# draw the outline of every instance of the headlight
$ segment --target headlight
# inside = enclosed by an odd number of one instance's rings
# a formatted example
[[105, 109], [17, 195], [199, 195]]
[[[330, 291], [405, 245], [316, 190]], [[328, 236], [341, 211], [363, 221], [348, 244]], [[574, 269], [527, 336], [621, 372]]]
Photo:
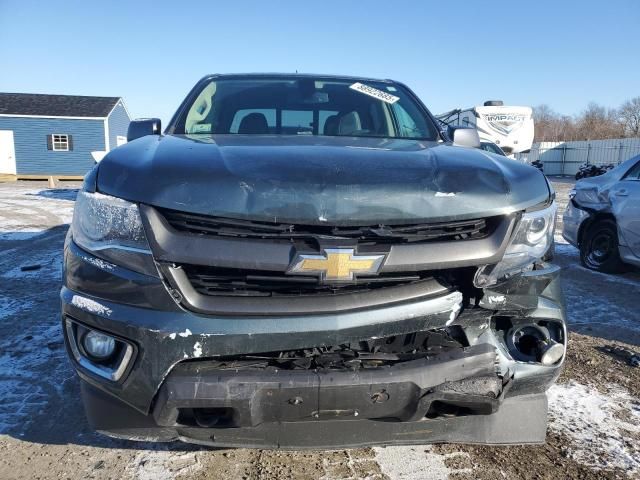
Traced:
[[150, 249], [144, 231], [137, 205], [118, 198], [98, 193], [90, 193], [82, 191], [77, 195], [72, 225], [72, 234], [74, 242], [79, 246], [95, 255], [104, 259], [142, 273], [158, 275], [153, 263]]
[[524, 213], [517, 225], [515, 231], [502, 259], [498, 264], [484, 266], [478, 270], [474, 282], [477, 287], [484, 288], [495, 284], [532, 267], [533, 263], [541, 259], [553, 244], [554, 231], [556, 219], [557, 206], [554, 201], [549, 207], [533, 212]]

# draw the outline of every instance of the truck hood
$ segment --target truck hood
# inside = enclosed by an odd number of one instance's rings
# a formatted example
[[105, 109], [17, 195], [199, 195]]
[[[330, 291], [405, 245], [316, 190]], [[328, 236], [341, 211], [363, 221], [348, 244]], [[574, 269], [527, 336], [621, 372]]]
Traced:
[[110, 152], [99, 165], [97, 176], [97, 191], [132, 201], [175, 210], [218, 216], [253, 220], [307, 224], [361, 225], [442, 221], [498, 215], [523, 209], [544, 201], [549, 197], [549, 187], [543, 175], [536, 169], [513, 160], [475, 149], [462, 148], [434, 142], [371, 138], [307, 136], [193, 135], [165, 135], [140, 138]]

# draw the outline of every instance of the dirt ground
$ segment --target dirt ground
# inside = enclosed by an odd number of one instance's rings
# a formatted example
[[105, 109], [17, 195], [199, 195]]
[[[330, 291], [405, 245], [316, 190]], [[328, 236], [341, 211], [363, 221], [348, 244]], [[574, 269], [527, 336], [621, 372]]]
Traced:
[[[620, 275], [601, 275], [580, 267], [577, 251], [556, 235], [556, 260], [562, 267], [570, 331], [569, 347], [565, 371], [549, 392], [550, 414], [547, 444], [536, 446], [498, 447], [448, 445], [375, 448], [318, 452], [286, 452], [263, 450], [216, 450], [178, 443], [166, 444], [137, 443], [110, 439], [92, 432], [85, 421], [79, 400], [79, 385], [65, 352], [58, 318], [62, 243], [70, 221], [77, 185], [67, 184], [54, 190], [39, 182], [0, 184], [0, 324], [3, 333], [0, 343], [0, 479], [120, 478], [143, 479], [358, 479], [607, 479], [640, 478], [640, 367], [629, 366], [624, 351], [640, 351], [640, 272], [633, 271]], [[563, 211], [572, 181], [553, 179]], [[614, 345], [624, 350], [611, 350]]]

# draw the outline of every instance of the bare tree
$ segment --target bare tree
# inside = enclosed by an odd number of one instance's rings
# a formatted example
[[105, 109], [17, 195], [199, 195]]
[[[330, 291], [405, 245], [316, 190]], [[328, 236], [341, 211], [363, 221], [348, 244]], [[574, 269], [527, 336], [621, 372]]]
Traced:
[[559, 117], [557, 121], [558, 122], [557, 133], [556, 141], [569, 141], [576, 140], [578, 137], [576, 123], [573, 117], [566, 115], [562, 115], [564, 116]]
[[533, 113], [535, 133], [534, 141], [538, 142], [545, 141], [567, 141], [576, 139], [577, 136], [575, 123], [572, 117], [564, 115], [559, 115], [547, 105], [543, 104], [533, 108]]
[[619, 120], [619, 113], [614, 109], [608, 109], [592, 101], [583, 113], [576, 119], [578, 139], [583, 140], [601, 139], [618, 138], [623, 135], [624, 128]]
[[535, 131], [534, 142], [555, 141], [590, 140], [619, 138], [627, 136], [640, 136], [640, 97], [636, 97], [624, 103], [619, 110], [606, 108], [592, 101], [583, 112], [574, 117], [559, 114], [546, 104], [541, 104], [533, 108], [533, 114]]
[[640, 96], [627, 101], [620, 107], [619, 112], [620, 118], [624, 125], [625, 134], [632, 136], [640, 136]]
[[546, 103], [533, 107], [534, 130], [535, 129], [534, 141], [538, 142], [551, 141], [556, 140], [552, 138], [551, 125], [557, 115]]
[[553, 110], [546, 104], [533, 107], [533, 113], [535, 133], [535, 141], [539, 142], [546, 141], [557, 141], [562, 138], [562, 133], [565, 129], [563, 123], [563, 119]]

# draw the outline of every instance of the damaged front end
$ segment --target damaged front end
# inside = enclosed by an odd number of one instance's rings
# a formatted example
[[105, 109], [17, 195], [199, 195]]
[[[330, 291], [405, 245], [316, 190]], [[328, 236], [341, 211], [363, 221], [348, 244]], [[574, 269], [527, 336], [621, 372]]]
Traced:
[[[558, 267], [541, 260], [551, 243], [556, 206], [549, 202], [527, 211], [483, 218], [397, 226], [324, 227], [229, 220], [139, 205], [138, 242], [146, 248], [127, 251], [126, 255], [143, 257], [132, 269], [119, 265], [120, 257], [100, 258], [104, 250], [91, 253], [70, 236], [65, 247], [65, 284], [61, 292], [67, 344], [82, 381], [82, 392], [89, 423], [97, 430], [119, 438], [162, 441], [182, 440], [210, 445], [267, 448], [327, 448], [441, 442], [504, 444], [544, 442], [546, 430], [546, 390], [560, 373], [567, 341]], [[114, 356], [102, 359], [91, 354], [87, 337], [114, 344]], [[344, 274], [344, 264], [361, 271], [344, 281], [326, 281], [326, 275]], [[310, 269], [289, 274], [303, 259], [310, 261]], [[130, 218], [132, 206], [117, 204]]]
[[[473, 269], [454, 269], [437, 276], [443, 289], [430, 298], [370, 311], [334, 315], [221, 319], [177, 311], [158, 329], [139, 327], [152, 321], [153, 311], [100, 300], [111, 314], [97, 317], [69, 301], [65, 306], [66, 315], [83, 326], [109, 331], [139, 346], [123, 381], [105, 382], [81, 367], [83, 398], [91, 426], [109, 435], [132, 439], [164, 441], [179, 439], [208, 445], [269, 448], [333, 448], [340, 446], [450, 442], [509, 444], [544, 442], [546, 427], [546, 390], [559, 374], [566, 343], [566, 335], [557, 267], [540, 263], [531, 270], [485, 290], [473, 286]], [[104, 279], [114, 275], [75, 257], [70, 250], [67, 266]], [[137, 318], [136, 326], [122, 324], [116, 318]]]

